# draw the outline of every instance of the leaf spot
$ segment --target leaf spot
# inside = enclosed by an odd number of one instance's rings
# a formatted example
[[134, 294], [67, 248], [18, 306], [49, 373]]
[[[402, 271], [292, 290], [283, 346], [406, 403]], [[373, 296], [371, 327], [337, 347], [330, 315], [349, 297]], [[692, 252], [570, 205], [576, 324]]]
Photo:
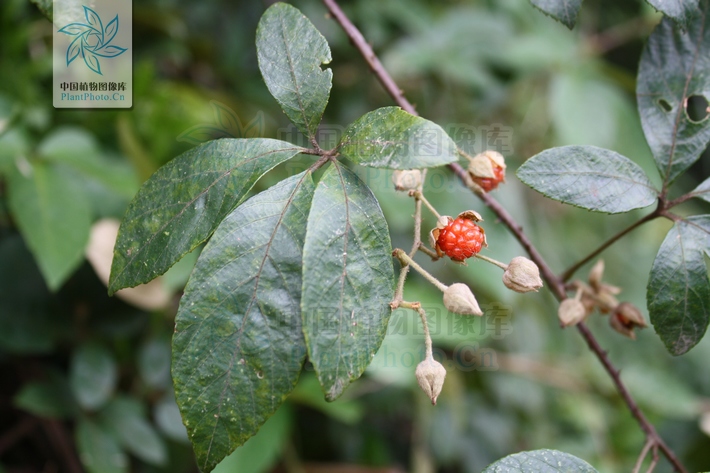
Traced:
[[660, 99], [659, 98], [658, 103], [665, 112], [670, 112], [672, 109], [672, 107], [670, 103], [664, 99]]

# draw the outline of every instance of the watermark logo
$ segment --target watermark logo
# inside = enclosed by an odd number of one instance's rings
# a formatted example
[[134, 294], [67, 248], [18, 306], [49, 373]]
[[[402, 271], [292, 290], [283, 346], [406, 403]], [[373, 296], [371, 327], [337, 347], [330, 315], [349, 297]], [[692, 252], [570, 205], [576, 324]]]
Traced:
[[113, 58], [125, 53], [128, 49], [111, 44], [119, 30], [119, 18], [117, 14], [105, 27], [99, 15], [89, 7], [83, 6], [86, 23], [70, 23], [62, 28], [57, 32], [76, 37], [67, 48], [66, 55], [66, 62], [67, 68], [76, 59], [81, 56], [88, 68], [98, 74], [103, 75], [99, 58]]
[[132, 104], [132, 0], [53, 0], [53, 11], [55, 28], [53, 38], [53, 105], [57, 108], [130, 108]]

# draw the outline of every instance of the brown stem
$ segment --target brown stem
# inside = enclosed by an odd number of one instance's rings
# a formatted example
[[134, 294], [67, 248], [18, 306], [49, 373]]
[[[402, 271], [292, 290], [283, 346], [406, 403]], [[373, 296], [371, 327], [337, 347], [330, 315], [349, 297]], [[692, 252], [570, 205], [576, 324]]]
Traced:
[[352, 23], [339, 6], [335, 0], [323, 0], [330, 13], [343, 29], [353, 44], [359, 51], [377, 78], [382, 84], [388, 93], [401, 108], [413, 115], [417, 115], [415, 108], [405, 97], [402, 91], [397, 85], [385, 69], [369, 44], [358, 29]]
[[[581, 323], [576, 326], [580, 333], [612, 379], [620, 395], [646, 435], [648, 440], [653, 442], [663, 453], [677, 471], [683, 473], [687, 471], [672, 451], [660, 437], [641, 411], [620, 378], [619, 373], [586, 325]], [[323, 0], [330, 13], [340, 25], [367, 62], [375, 75], [398, 105], [411, 114], [417, 115], [416, 110], [407, 100], [397, 85], [382, 65], [365, 39], [340, 8], [335, 0]], [[560, 300], [566, 299], [564, 281], [555, 275], [519, 225], [507, 211], [489, 194], [474, 192], [497, 216], [509, 229], [539, 268], [541, 274], [556, 297]], [[466, 186], [470, 181], [467, 173], [457, 162], [448, 165]]]
[[52, 419], [43, 419], [42, 426], [55, 447], [57, 453], [63, 460], [67, 472], [72, 473], [83, 473], [83, 469], [79, 461], [73, 444], [70, 436], [65, 427], [60, 421]]

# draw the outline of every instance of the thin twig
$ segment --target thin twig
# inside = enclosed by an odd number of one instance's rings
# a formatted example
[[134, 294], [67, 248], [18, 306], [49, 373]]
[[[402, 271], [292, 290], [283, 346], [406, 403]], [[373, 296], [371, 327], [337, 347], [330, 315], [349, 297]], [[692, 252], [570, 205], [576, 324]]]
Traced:
[[425, 339], [425, 355], [426, 359], [430, 359], [433, 355], [432, 345], [432, 341], [429, 330], [426, 314], [423, 308], [418, 304], [414, 309], [419, 315], [422, 323]]
[[657, 465], [659, 461], [658, 449], [656, 445], [653, 448], [653, 453], [652, 460], [646, 472], [647, 473], [652, 473]]
[[[586, 325], [581, 323], [576, 326], [589, 347], [601, 362], [613, 381], [619, 393], [647, 436], [663, 453], [677, 471], [683, 473], [687, 471], [672, 451], [658, 434], [643, 414], [620, 378], [619, 373]], [[407, 101], [402, 92], [382, 65], [365, 39], [340, 8], [335, 0], [323, 0], [330, 13], [340, 25], [367, 62], [375, 75], [398, 105], [411, 114], [417, 115], [413, 106]], [[521, 227], [505, 209], [491, 195], [473, 191], [497, 216], [502, 223], [506, 225], [534, 262], [538, 265], [541, 274], [558, 300], [567, 298], [563, 279], [557, 277], [523, 231]], [[470, 182], [467, 172], [457, 163], [451, 163], [449, 166], [465, 185]]]
[[339, 6], [335, 0], [323, 0], [330, 13], [343, 29], [353, 44], [360, 52], [377, 78], [382, 84], [390, 96], [392, 96], [400, 107], [411, 114], [417, 115], [415, 108], [405, 97], [402, 91], [387, 72], [374, 52], [361, 33], [352, 23]]
[[421, 201], [434, 216], [438, 219], [442, 216], [438, 213], [438, 212], [428, 200], [424, 197], [423, 193], [419, 190], [415, 191], [414, 190], [411, 194], [414, 198]]
[[44, 419], [41, 424], [50, 439], [57, 453], [63, 460], [67, 472], [72, 473], [83, 473], [83, 469], [80, 463], [74, 446], [70, 436], [65, 427], [60, 421], [52, 419]]
[[399, 259], [403, 266], [408, 265], [410, 266], [431, 283], [441, 291], [444, 292], [449, 287], [442, 283], [432, 275], [424, 269], [410, 257], [404, 251], [400, 249], [395, 249], [392, 255]]
[[[413, 258], [417, 251], [421, 249], [422, 245], [421, 238], [422, 214], [422, 190], [426, 175], [426, 169], [421, 171], [421, 180], [416, 190], [418, 194], [413, 195], [415, 200], [414, 231], [413, 244], [409, 254], [409, 258]], [[401, 267], [400, 273], [393, 300], [390, 307], [394, 308], [398, 307], [399, 303], [403, 298], [404, 285], [410, 268], [408, 264]]]
[[643, 462], [651, 449], [655, 445], [651, 439], [648, 439], [645, 444], [638, 458], [632, 471], [632, 473], [639, 473]]
[[473, 255], [477, 258], [487, 262], [504, 270], [507, 270], [508, 266], [508, 265], [494, 259], [478, 253], [478, 254]]
[[576, 271], [603, 252], [607, 248], [624, 236], [640, 226], [660, 216], [660, 213], [661, 205], [653, 212], [638, 220], [634, 223], [610, 238], [581, 260], [570, 267], [562, 273], [561, 277], [562, 281], [566, 281], [573, 276]]

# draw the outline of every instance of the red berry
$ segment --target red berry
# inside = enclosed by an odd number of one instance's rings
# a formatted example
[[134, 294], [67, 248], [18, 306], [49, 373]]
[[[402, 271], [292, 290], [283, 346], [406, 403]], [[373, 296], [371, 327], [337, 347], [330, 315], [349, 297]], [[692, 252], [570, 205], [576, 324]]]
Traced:
[[440, 231], [437, 241], [437, 247], [453, 260], [461, 262], [480, 252], [485, 240], [484, 232], [482, 228], [476, 224], [471, 219], [457, 218]]
[[489, 192], [497, 188], [499, 184], [505, 180], [505, 169], [499, 166], [494, 166], [494, 171], [495, 178], [484, 178], [472, 176], [472, 178], [485, 192]]

